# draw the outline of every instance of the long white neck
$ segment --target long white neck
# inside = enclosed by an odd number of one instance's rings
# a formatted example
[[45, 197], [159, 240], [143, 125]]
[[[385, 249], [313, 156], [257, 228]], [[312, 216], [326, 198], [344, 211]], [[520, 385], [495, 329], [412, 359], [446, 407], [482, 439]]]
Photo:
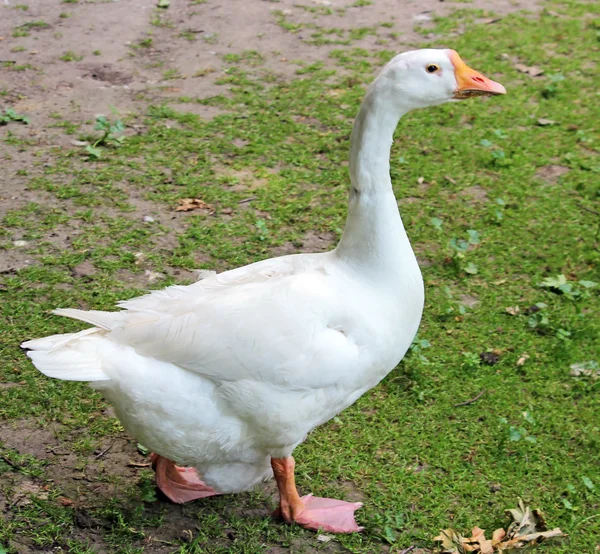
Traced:
[[408, 274], [415, 270], [416, 260], [402, 223], [393, 191], [389, 171], [389, 160], [394, 131], [402, 114], [391, 108], [384, 94], [378, 94], [377, 88], [372, 88], [365, 97], [353, 128], [350, 153], [350, 171], [351, 183], [349, 199], [348, 215], [344, 232], [335, 252], [343, 260], [361, 271], [393, 278], [403, 273]]

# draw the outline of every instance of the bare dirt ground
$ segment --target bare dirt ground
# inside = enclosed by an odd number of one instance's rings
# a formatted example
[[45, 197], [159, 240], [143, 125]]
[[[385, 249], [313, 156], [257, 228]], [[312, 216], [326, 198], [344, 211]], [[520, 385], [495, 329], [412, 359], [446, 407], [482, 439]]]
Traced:
[[[4, 142], [0, 143], [0, 216], [10, 209], [21, 207], [32, 199], [58, 202], [47, 193], [27, 190], [27, 182], [41, 164], [51, 162], [51, 147], [74, 148], [72, 136], [53, 126], [57, 117], [70, 122], [86, 122], [90, 129], [96, 114], [107, 113], [112, 104], [123, 114], [142, 114], [150, 104], [159, 104], [183, 96], [202, 98], [223, 93], [223, 87], [214, 83], [224, 72], [224, 55], [255, 49], [266, 59], [266, 67], [280, 79], [293, 78], [297, 67], [293, 60], [328, 62], [328, 53], [334, 46], [308, 44], [305, 29], [293, 34], [278, 24], [277, 10], [297, 21], [310, 20], [314, 14], [299, 7], [294, 0], [210, 0], [201, 3], [173, 0], [167, 9], [158, 9], [154, 0], [120, 0], [112, 2], [61, 2], [54, 0], [2, 0], [0, 30], [0, 110], [9, 107], [30, 117], [31, 125], [11, 127], [11, 132], [35, 142], [36, 149], [24, 149]], [[535, 10], [536, 2], [529, 0], [477, 0], [468, 4], [436, 0], [377, 0], [365, 10], [352, 6], [354, 0], [304, 0], [306, 5], [348, 9], [328, 16], [327, 25], [347, 29], [391, 22], [389, 43], [386, 48], [400, 51], [418, 45], [424, 35], [415, 31], [415, 25], [426, 26], [435, 15], [443, 15], [457, 8], [484, 8], [500, 15], [517, 10]], [[125, 480], [137, 476], [144, 460], [137, 452], [133, 442], [124, 437], [118, 439], [107, 451], [91, 454], [86, 475], [71, 467], [69, 456], [62, 454], [59, 440], [52, 431], [20, 426], [0, 430], [0, 441], [24, 454], [34, 455], [56, 466], [62, 489], [89, 497], [112, 494], [114, 486], [90, 489], [94, 474], [107, 472]], [[160, 541], [178, 537], [194, 521], [177, 508], [166, 513]], [[208, 106], [176, 103], [172, 106], [185, 112], [191, 110], [205, 118], [213, 117], [219, 110]], [[95, 523], [87, 520], [85, 510], [80, 510], [80, 533], [96, 545]], [[377, 46], [378, 36], [367, 36], [352, 45], [369, 49]], [[22, 477], [20, 482], [11, 484], [23, 491], [21, 503], [35, 483]], [[138, 218], [153, 207], [140, 204]], [[28, 168], [28, 177], [18, 175], [21, 168]], [[21, 552], [37, 551], [23, 544]], [[147, 552], [164, 551], [148, 545]]]
[[[40, 0], [29, 3], [19, 0], [3, 0], [2, 19], [0, 23], [0, 89], [8, 91], [0, 100], [0, 107], [10, 107], [31, 117], [32, 125], [16, 130], [39, 142], [39, 146], [71, 146], [72, 138], [49, 126], [57, 115], [71, 122], [92, 121], [97, 114], [108, 113], [112, 104], [122, 113], [143, 113], [149, 103], [157, 104], [183, 96], [202, 98], [223, 93], [223, 88], [214, 84], [224, 70], [223, 55], [255, 49], [266, 58], [266, 67], [278, 77], [291, 78], [297, 69], [294, 60], [328, 62], [328, 54], [334, 46], [307, 44], [307, 30], [291, 33], [278, 24], [275, 10], [299, 23], [312, 20], [315, 16], [293, 0], [237, 0], [201, 2], [173, 1], [168, 9], [158, 9], [154, 0], [74, 3]], [[308, 7], [348, 8], [343, 12], [327, 16], [327, 25], [343, 29], [372, 26], [391, 21], [389, 49], [401, 50], [417, 46], [424, 36], [414, 31], [415, 25], [426, 26], [434, 17], [464, 7], [465, 3], [434, 0], [378, 0], [364, 10], [348, 0], [307, 0]], [[11, 201], [2, 203], [4, 211], [27, 199], [16, 197], [15, 170], [27, 163], [26, 152], [0, 150], [3, 172], [0, 184], [0, 196]], [[529, 0], [476, 0], [466, 5], [471, 9], [480, 8], [502, 15], [511, 11], [535, 9], [536, 2]], [[188, 104], [177, 107], [209, 118], [218, 112], [217, 108]], [[368, 49], [376, 47], [378, 36], [369, 35], [352, 45]]]

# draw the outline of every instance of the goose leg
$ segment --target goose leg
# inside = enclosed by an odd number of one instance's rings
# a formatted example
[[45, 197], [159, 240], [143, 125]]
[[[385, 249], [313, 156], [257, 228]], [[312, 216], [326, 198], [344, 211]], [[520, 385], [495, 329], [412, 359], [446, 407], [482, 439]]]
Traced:
[[153, 453], [151, 456], [152, 465], [156, 475], [156, 482], [158, 487], [168, 499], [175, 503], [180, 504], [194, 500], [218, 494], [215, 490], [205, 484], [199, 477], [195, 469], [187, 467], [179, 467], [172, 461], [164, 457]]
[[356, 524], [354, 517], [354, 511], [361, 507], [362, 503], [353, 503], [332, 499], [315, 497], [310, 494], [300, 498], [295, 485], [294, 470], [295, 462], [292, 456], [284, 458], [273, 458], [271, 462], [280, 495], [280, 506], [276, 513], [288, 523], [295, 523], [311, 530], [321, 530], [336, 533], [347, 533], [358, 532], [363, 529]]

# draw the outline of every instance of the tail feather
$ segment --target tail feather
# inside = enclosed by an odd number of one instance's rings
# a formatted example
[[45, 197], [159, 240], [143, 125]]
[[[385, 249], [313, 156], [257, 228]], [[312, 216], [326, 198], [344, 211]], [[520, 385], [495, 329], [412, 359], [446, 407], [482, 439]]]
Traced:
[[[103, 330], [96, 328], [89, 328], [77, 333], [59, 334], [23, 342], [21, 347], [30, 350], [26, 353], [37, 369], [47, 376], [63, 380], [82, 381], [105, 381], [111, 378], [103, 371], [101, 358], [97, 355], [95, 334], [104, 335]], [[102, 340], [102, 336], [97, 336], [98, 340]]]
[[112, 330], [122, 319], [122, 312], [113, 312], [90, 310], [84, 310], [65, 308], [67, 309], [57, 309], [53, 310], [54, 315], [64, 316], [73, 319], [80, 320], [105, 330]]
[[38, 370], [47, 376], [63, 380], [76, 381], [101, 381], [110, 380], [110, 377], [103, 372], [100, 366], [101, 361], [85, 352], [79, 352], [73, 349], [59, 349], [51, 351], [29, 351], [27, 354]]
[[99, 329], [95, 328], [89, 328], [76, 333], [58, 334], [36, 339], [33, 339], [22, 343], [21, 347], [28, 350], [45, 351], [49, 351], [64, 346], [70, 342], [91, 334], [99, 332]]

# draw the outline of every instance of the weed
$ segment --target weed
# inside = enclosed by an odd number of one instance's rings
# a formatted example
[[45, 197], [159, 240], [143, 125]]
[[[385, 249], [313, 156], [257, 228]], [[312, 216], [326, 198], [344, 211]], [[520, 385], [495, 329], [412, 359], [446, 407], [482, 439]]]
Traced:
[[79, 55], [70, 50], [66, 52], [62, 55], [61, 55], [59, 59], [66, 62], [79, 61], [83, 59], [83, 55]]
[[453, 252], [452, 259], [457, 269], [463, 271], [468, 274], [473, 275], [478, 274], [478, 267], [472, 261], [465, 261], [465, 258], [468, 251], [480, 243], [479, 233], [476, 230], [470, 229], [467, 232], [467, 239], [457, 238], [452, 237], [448, 243]]
[[[102, 115], [96, 117], [96, 121], [94, 129], [102, 132], [102, 135], [91, 144], [88, 144], [85, 149], [91, 158], [97, 159], [101, 157], [101, 150], [97, 147], [109, 145], [118, 146], [122, 145], [125, 138], [125, 136], [120, 134], [124, 131], [125, 127], [122, 121], [118, 118], [113, 121]], [[118, 112], [111, 107], [111, 111], [118, 116]]]
[[29, 118], [16, 112], [11, 108], [5, 108], [4, 112], [0, 114], [0, 125], [4, 125], [10, 122], [21, 122], [25, 124], [29, 124], [30, 122]]

